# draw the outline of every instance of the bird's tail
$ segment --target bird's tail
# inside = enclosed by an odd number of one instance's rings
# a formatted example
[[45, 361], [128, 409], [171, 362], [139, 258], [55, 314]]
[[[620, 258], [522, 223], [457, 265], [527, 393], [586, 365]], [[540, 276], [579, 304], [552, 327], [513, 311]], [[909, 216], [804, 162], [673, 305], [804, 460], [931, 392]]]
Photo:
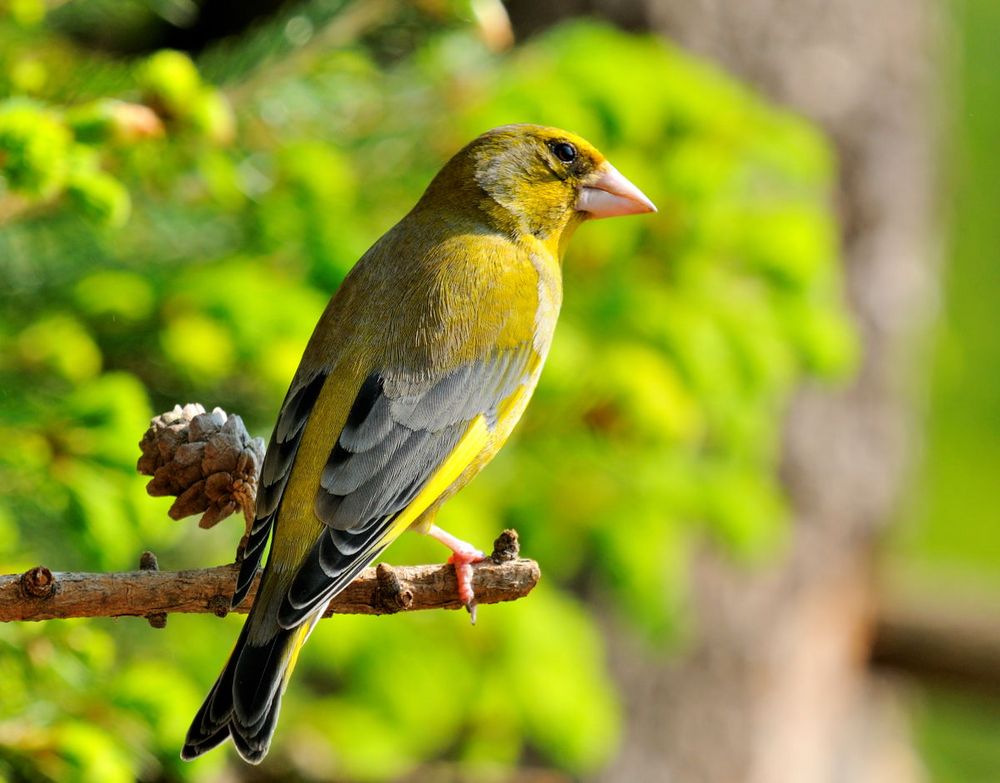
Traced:
[[222, 743], [227, 737], [231, 737], [240, 756], [249, 763], [259, 764], [267, 753], [276, 725], [282, 695], [295, 664], [299, 651], [321, 612], [291, 630], [275, 626], [272, 634], [263, 640], [256, 639], [257, 633], [251, 633], [253, 617], [248, 618], [225, 667], [194, 718], [181, 753], [182, 759], [191, 760]]

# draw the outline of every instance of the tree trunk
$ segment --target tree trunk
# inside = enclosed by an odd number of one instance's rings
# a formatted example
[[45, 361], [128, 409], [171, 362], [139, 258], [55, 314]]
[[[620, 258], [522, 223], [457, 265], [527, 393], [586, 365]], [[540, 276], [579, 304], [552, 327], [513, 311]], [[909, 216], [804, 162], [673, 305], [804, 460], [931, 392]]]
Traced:
[[523, 37], [569, 14], [601, 15], [629, 28], [652, 29], [713, 60], [770, 97], [819, 123], [833, 139], [840, 157], [839, 197], [849, 300], [862, 332], [865, 356], [860, 373], [847, 391], [803, 389], [789, 411], [782, 472], [796, 514], [791, 545], [779, 561], [754, 572], [742, 571], [709, 551], [695, 565], [692, 589], [700, 629], [693, 647], [667, 664], [616, 628], [610, 638], [613, 668], [624, 690], [626, 725], [620, 756], [600, 779], [732, 783], [912, 782], [923, 779], [889, 689], [868, 672], [874, 602], [874, 551], [885, 522], [891, 517], [913, 449], [912, 417], [902, 389], [915, 333], [921, 327], [936, 280], [935, 233], [932, 219], [933, 133], [930, 121], [934, 32], [939, 27], [928, 3], [917, 0], [749, 0], [561, 0], [547, 5], [511, 0], [508, 4], [515, 30]]

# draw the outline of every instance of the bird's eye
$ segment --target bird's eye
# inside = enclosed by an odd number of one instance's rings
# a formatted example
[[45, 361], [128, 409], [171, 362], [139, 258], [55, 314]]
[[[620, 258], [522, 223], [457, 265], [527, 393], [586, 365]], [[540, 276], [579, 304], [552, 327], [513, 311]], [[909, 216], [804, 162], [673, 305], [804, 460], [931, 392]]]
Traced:
[[551, 148], [553, 153], [562, 163], [571, 163], [577, 159], [577, 149], [573, 144], [566, 142], [555, 142]]

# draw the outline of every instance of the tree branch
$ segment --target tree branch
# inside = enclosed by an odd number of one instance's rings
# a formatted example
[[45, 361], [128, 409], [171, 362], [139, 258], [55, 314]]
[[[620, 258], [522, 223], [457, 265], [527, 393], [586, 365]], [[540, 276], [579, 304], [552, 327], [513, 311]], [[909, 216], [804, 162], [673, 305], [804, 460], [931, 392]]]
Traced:
[[[212, 568], [174, 572], [152, 570], [112, 573], [51, 572], [42, 565], [21, 574], [0, 576], [0, 621], [33, 621], [85, 617], [146, 616], [155, 627], [162, 627], [167, 613], [214, 613], [222, 617], [228, 613], [239, 565], [231, 564]], [[458, 597], [454, 568], [448, 564], [395, 567], [383, 564], [368, 568], [333, 600], [326, 614], [362, 614], [377, 615], [424, 609], [457, 609], [463, 606]], [[537, 583], [541, 575], [536, 562], [496, 551], [492, 557], [473, 566], [476, 600], [480, 605], [523, 598]], [[252, 606], [257, 587], [256, 581], [249, 595], [235, 611], [244, 613]]]
[[883, 602], [878, 611], [871, 657], [874, 666], [899, 672], [926, 682], [935, 682], [982, 695], [1000, 696], [1000, 626], [995, 605], [977, 605], [966, 600], [946, 602], [939, 595], [893, 596]]
[[[216, 408], [210, 413], [194, 403], [156, 416], [141, 441], [137, 470], [152, 477], [146, 488], [150, 495], [176, 497], [169, 514], [177, 519], [200, 513], [199, 527], [210, 527], [240, 509], [248, 532], [253, 521], [257, 481], [264, 454], [264, 442], [250, 437], [241, 419]], [[229, 612], [246, 535], [237, 551], [237, 563], [199, 570], [160, 573], [155, 555], [146, 551], [140, 560], [140, 571], [113, 573], [54, 573], [42, 565], [22, 573], [0, 576], [0, 622], [92, 617], [145, 616], [153, 627], [164, 627], [168, 613], [214, 613], [222, 617]], [[455, 570], [451, 565], [427, 565], [395, 568], [383, 564], [367, 569], [332, 600], [326, 614], [383, 614], [422, 609], [461, 609]], [[516, 600], [531, 591], [541, 576], [536, 562], [520, 558], [517, 531], [507, 529], [496, 539], [491, 557], [473, 566], [474, 605]], [[247, 597], [235, 611], [247, 612], [254, 602], [259, 574]]]

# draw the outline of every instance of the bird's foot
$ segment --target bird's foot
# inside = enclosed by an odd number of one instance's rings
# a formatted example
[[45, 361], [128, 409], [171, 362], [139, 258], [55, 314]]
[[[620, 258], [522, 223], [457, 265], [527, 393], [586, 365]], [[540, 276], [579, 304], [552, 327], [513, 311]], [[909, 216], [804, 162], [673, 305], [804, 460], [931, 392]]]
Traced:
[[486, 559], [483, 553], [469, 546], [468, 550], [460, 551], [456, 550], [448, 560], [454, 566], [458, 585], [458, 594], [470, 615], [472, 624], [476, 622], [476, 609], [477, 605], [472, 584], [473, 574], [472, 564]]
[[486, 559], [485, 555], [470, 544], [448, 533], [435, 525], [431, 525], [428, 534], [449, 548], [453, 553], [448, 562], [454, 566], [458, 585], [458, 594], [470, 615], [471, 621], [475, 625], [476, 617], [476, 602], [472, 584], [473, 576], [472, 564]]

